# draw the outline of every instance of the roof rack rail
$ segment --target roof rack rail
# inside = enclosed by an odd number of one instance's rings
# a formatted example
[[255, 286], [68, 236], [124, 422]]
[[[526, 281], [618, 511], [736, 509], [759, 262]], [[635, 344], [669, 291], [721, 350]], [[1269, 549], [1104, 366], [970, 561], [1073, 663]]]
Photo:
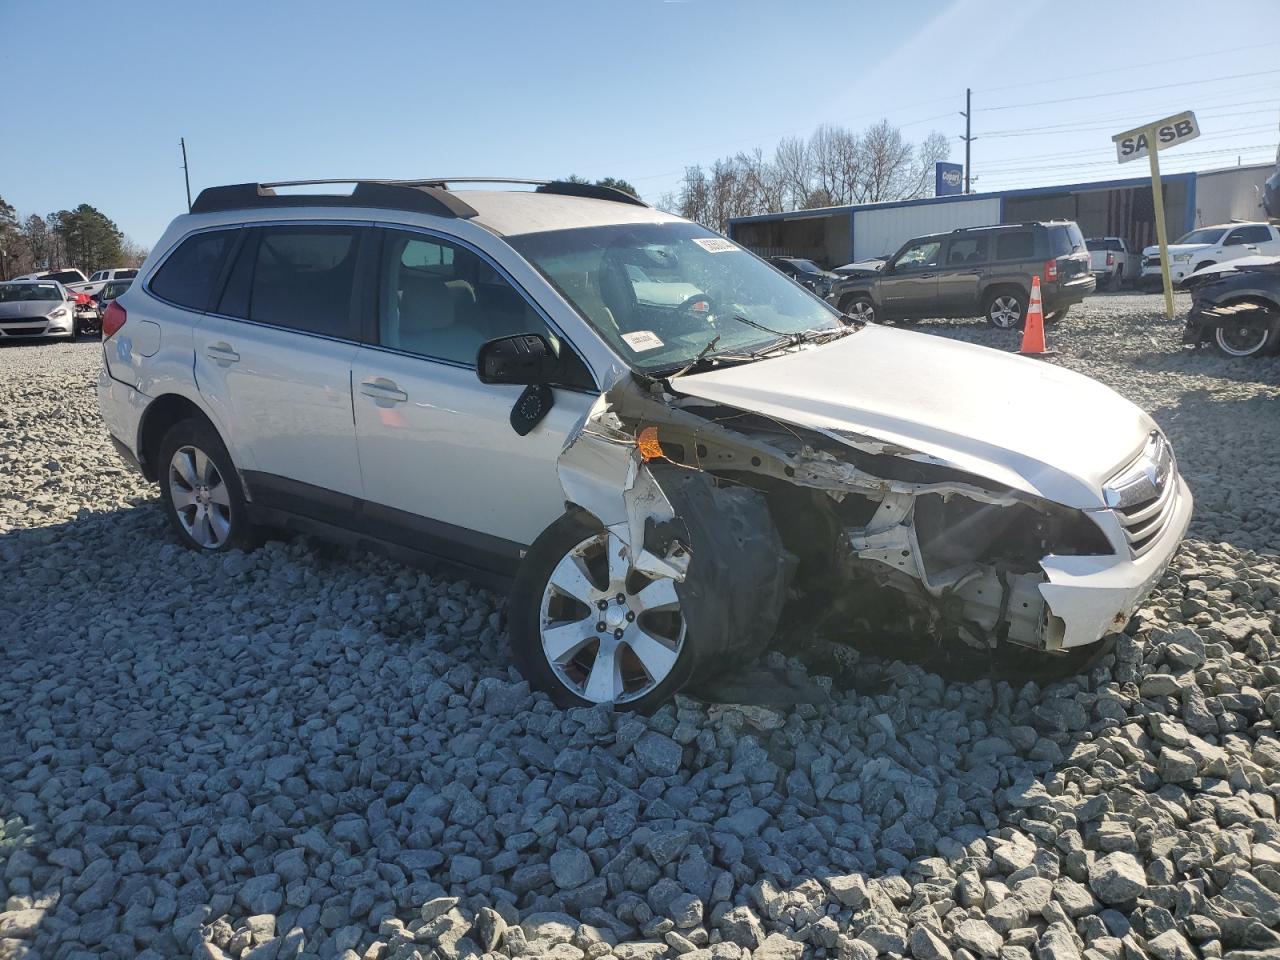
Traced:
[[[240, 209], [315, 206], [329, 206], [402, 209], [439, 216], [465, 219], [477, 216], [478, 211], [450, 192], [430, 184], [384, 180], [336, 180], [308, 180], [237, 184], [205, 188], [197, 197], [191, 208], [193, 214]], [[274, 187], [303, 186], [354, 183], [354, 188], [350, 194], [276, 194]]]
[[[477, 216], [478, 212], [449, 188], [450, 184], [472, 183], [515, 184], [535, 186], [535, 192], [604, 200], [649, 207], [638, 197], [616, 188], [562, 181], [492, 177], [456, 177], [388, 180], [356, 178], [318, 179], [236, 184], [204, 188], [190, 208], [193, 214], [239, 209], [266, 208], [285, 206], [336, 206], [393, 208], [463, 219]], [[276, 194], [275, 187], [355, 184], [351, 194]]]

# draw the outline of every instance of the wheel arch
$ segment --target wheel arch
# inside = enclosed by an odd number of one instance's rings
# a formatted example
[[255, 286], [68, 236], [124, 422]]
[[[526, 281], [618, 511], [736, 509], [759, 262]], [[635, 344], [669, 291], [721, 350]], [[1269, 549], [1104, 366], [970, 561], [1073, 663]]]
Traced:
[[982, 288], [979, 299], [984, 314], [989, 310], [991, 301], [999, 294], [1007, 292], [1013, 293], [1028, 299], [1031, 291], [1015, 281], [1004, 279], [992, 281]]
[[138, 430], [137, 453], [139, 463], [146, 479], [151, 482], [158, 482], [158, 473], [154, 457], [166, 433], [175, 424], [185, 419], [196, 417], [209, 424], [226, 446], [226, 437], [203, 408], [187, 396], [179, 393], [167, 393], [157, 397], [148, 404], [141, 417]]

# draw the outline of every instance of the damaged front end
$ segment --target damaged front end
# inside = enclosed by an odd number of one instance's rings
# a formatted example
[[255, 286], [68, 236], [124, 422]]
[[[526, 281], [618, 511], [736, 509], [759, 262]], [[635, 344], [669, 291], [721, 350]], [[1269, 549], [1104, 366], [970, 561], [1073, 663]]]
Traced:
[[806, 427], [679, 393], [679, 384], [625, 377], [600, 399], [560, 456], [559, 473], [568, 503], [593, 517], [625, 543], [631, 565], [647, 575], [673, 578], [698, 649], [696, 669], [704, 675], [727, 661], [755, 655], [779, 635], [931, 639], [941, 644], [988, 652], [1010, 644], [1050, 653], [1064, 648], [1065, 627], [1040, 590], [1051, 579], [1042, 562], [1050, 558], [1114, 554], [1114, 547], [1088, 513], [993, 484], [919, 452], [855, 434]]

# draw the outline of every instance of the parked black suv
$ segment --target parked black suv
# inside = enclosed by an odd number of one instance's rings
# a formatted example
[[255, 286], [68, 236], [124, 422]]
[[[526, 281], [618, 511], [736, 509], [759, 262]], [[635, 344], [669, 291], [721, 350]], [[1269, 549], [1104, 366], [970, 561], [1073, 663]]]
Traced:
[[767, 262], [801, 284], [823, 297], [828, 296], [834, 283], [839, 279], [838, 275], [825, 271], [811, 260], [800, 258], [775, 256], [767, 258]]
[[1085, 240], [1075, 221], [1052, 221], [967, 228], [910, 240], [874, 274], [837, 281], [829, 299], [843, 311], [865, 320], [910, 320], [928, 318], [985, 316], [992, 325], [1006, 329], [1019, 327], [1024, 322], [1033, 276], [1039, 276], [1046, 323], [1058, 322], [1070, 308], [1096, 289]]

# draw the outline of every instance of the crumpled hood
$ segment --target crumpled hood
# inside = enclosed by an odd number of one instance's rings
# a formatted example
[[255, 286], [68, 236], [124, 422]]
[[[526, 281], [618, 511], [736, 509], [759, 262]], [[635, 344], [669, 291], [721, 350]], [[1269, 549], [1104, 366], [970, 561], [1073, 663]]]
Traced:
[[58, 307], [63, 305], [62, 301], [37, 300], [35, 301], [10, 301], [0, 302], [0, 320], [37, 319], [42, 319]]
[[1104, 507], [1101, 485], [1138, 454], [1155, 424], [1142, 410], [1099, 382], [1045, 362], [921, 333], [871, 325], [840, 340], [767, 360], [672, 379], [677, 392], [767, 415], [794, 425], [861, 436], [905, 447], [992, 481], [1074, 508]]

